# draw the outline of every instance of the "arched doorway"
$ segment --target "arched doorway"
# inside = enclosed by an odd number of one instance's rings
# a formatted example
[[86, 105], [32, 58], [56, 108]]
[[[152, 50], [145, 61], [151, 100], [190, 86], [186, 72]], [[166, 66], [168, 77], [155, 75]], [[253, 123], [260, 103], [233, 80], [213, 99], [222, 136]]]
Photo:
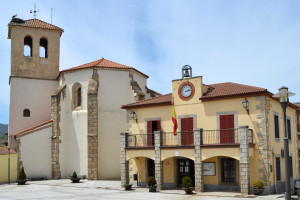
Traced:
[[177, 187], [182, 187], [182, 179], [187, 176], [188, 177], [192, 178], [193, 182], [193, 186], [194, 188], [195, 178], [194, 161], [190, 159], [186, 158], [178, 158], [177, 161]]

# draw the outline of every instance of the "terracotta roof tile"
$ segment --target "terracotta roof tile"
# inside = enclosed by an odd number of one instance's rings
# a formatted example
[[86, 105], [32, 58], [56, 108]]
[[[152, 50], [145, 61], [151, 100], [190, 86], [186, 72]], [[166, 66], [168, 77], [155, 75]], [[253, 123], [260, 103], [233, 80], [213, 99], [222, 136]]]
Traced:
[[13, 18], [12, 21], [7, 25], [12, 26], [21, 26], [35, 28], [39, 28], [53, 30], [57, 30], [62, 32], [65, 31], [61, 28], [54, 25], [48, 23], [38, 19], [36, 19], [22, 20], [17, 18], [20, 22], [20, 20], [25, 22], [23, 23], [14, 22]]
[[202, 100], [214, 98], [227, 97], [243, 95], [251, 94], [266, 93], [270, 93], [265, 89], [263, 88], [246, 85], [229, 82], [224, 82], [226, 83], [222, 83], [207, 85], [212, 88], [212, 91], [207, 93], [206, 95], [201, 98]]
[[140, 107], [146, 107], [154, 105], [172, 105], [171, 100], [172, 102], [172, 95], [171, 93], [169, 94], [163, 95], [156, 97], [155, 97], [151, 99], [142, 100], [137, 102], [125, 105], [122, 105], [122, 109], [126, 109]]
[[132, 67], [125, 65], [114, 62], [103, 58], [100, 59], [89, 63], [88, 63], [75, 67], [67, 69], [60, 71], [60, 75], [63, 72], [72, 71], [81, 69], [92, 68], [110, 68], [121, 69], [125, 69], [134, 70], [140, 73], [148, 78], [149, 77], [145, 74], [139, 71]]
[[16, 137], [17, 137], [23, 134], [24, 133], [28, 132], [29, 131], [33, 131], [33, 130], [48, 124], [52, 123], [53, 120], [49, 120], [47, 121], [46, 121], [42, 123], [36, 125], [32, 127], [25, 129], [14, 134], [12, 135]]
[[[9, 151], [7, 146], [1, 145], [0, 148], [0, 155], [5, 155], [9, 153]], [[10, 153], [14, 154], [17, 152], [13, 149], [10, 149]]]

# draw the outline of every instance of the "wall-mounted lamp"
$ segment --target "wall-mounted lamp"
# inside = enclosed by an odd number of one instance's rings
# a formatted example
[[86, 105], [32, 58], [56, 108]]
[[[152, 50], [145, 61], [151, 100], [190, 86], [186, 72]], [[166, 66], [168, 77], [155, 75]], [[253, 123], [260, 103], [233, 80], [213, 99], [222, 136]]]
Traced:
[[131, 119], [135, 120], [133, 119], [135, 119], [137, 123], [137, 119], [136, 114], [133, 109], [132, 111], [131, 109], [130, 114]]
[[249, 116], [249, 100], [248, 102], [247, 98], [245, 98], [242, 103], [244, 108], [245, 108]]
[[58, 137], [55, 136], [51, 136], [51, 139], [56, 139]]

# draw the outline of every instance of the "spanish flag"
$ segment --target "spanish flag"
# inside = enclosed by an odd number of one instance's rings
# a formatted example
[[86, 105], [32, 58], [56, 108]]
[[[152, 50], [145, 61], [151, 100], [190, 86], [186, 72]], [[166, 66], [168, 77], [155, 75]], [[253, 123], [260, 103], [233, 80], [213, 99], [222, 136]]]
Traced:
[[178, 125], [177, 122], [177, 118], [175, 110], [174, 100], [174, 96], [173, 98], [172, 107], [172, 114], [173, 128], [173, 133], [175, 137], [177, 134]]

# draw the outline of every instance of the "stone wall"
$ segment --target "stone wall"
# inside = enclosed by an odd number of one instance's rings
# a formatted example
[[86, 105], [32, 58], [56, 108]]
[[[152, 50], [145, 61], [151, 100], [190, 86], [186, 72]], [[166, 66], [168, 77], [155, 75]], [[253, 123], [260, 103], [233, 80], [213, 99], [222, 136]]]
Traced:
[[240, 176], [241, 194], [244, 195], [248, 195], [249, 193], [250, 185], [250, 181], [249, 156], [249, 139], [248, 126], [241, 126], [239, 127], [240, 143]]
[[91, 180], [97, 180], [98, 178], [98, 83], [98, 79], [97, 70], [93, 70], [93, 79], [89, 79], [88, 90], [87, 104], [88, 110], [88, 142], [88, 179]]
[[195, 191], [198, 192], [202, 192], [204, 188], [203, 175], [203, 171], [201, 157], [201, 152], [200, 147], [201, 143], [201, 139], [200, 139], [203, 132], [203, 129], [199, 129], [201, 130], [195, 130], [194, 133], [195, 157], [194, 165], [195, 171]]

